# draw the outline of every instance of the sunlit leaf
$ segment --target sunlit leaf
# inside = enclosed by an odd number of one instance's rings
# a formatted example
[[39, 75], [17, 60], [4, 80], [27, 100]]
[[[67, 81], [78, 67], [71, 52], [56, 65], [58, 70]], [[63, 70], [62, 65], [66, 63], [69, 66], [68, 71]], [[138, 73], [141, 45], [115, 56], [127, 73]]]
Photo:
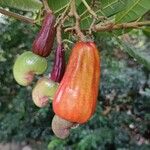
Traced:
[[124, 10], [118, 14], [116, 16], [116, 23], [127, 22], [133, 21], [141, 17], [149, 10], [150, 10], [150, 1], [148, 0], [127, 0], [127, 4], [125, 10]]
[[[103, 16], [110, 17], [123, 10], [125, 7], [127, 3], [126, 4], [126, 0], [108, 0], [104, 1], [104, 0], [102, 2], [101, 0], [97, 10], [95, 10], [95, 13], [100, 16]], [[84, 28], [89, 28], [90, 25], [92, 21], [92, 18], [90, 18], [90, 14], [89, 13], [85, 15], [84, 16], [81, 21], [82, 21], [81, 23], [81, 27]]]
[[[59, 13], [67, 7], [70, 1], [71, 0], [48, 0], [49, 5], [50, 7], [55, 13], [56, 15], [59, 11]], [[76, 0], [76, 4], [77, 6], [82, 2], [80, 0]]]
[[0, 0], [0, 6], [5, 7], [15, 8], [26, 11], [35, 11], [41, 8], [42, 4], [39, 0]]

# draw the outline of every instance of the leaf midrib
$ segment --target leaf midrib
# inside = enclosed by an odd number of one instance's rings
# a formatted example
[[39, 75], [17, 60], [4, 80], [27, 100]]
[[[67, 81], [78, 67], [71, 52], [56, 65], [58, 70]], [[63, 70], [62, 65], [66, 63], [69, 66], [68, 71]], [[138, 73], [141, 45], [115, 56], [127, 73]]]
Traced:
[[141, 0], [139, 0], [133, 5], [124, 13], [123, 14], [121, 18], [115, 22], [118, 23], [121, 19], [122, 21], [122, 17], [123, 19], [130, 11], [132, 11], [133, 8], [138, 5]]
[[[112, 7], [110, 6], [118, 2], [118, 0], [115, 1], [110, 4], [109, 4], [103, 8], [103, 10], [109, 7]], [[100, 12], [105, 16], [104, 12], [100, 9], [97, 11], [96, 10], [96, 14]], [[81, 20], [82, 21], [88, 18], [89, 17], [91, 16], [89, 15], [88, 15]]]

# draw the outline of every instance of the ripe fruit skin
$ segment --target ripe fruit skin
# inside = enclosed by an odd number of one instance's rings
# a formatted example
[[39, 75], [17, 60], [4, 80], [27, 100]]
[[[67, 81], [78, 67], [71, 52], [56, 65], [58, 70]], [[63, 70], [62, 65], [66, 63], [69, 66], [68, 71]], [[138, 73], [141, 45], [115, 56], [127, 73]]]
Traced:
[[33, 43], [32, 48], [32, 50], [34, 53], [43, 57], [47, 57], [50, 53], [53, 46], [54, 38], [55, 38], [56, 30], [54, 26], [55, 24], [55, 17], [52, 13], [48, 12], [46, 12], [46, 14], [44, 18], [44, 21], [43, 21], [41, 29], [38, 34], [36, 38]]
[[55, 54], [55, 56], [54, 65], [52, 70], [51, 77], [50, 76], [51, 80], [52, 80], [59, 83], [61, 81], [65, 71], [65, 65], [66, 67], [65, 60], [65, 53], [64, 48], [62, 43], [60, 44], [58, 44]]
[[92, 42], [80, 42], [76, 43], [73, 49], [63, 78], [56, 92], [53, 102], [53, 109], [56, 115], [68, 121], [81, 124], [87, 122], [95, 111], [98, 92], [100, 76], [100, 61], [98, 51], [94, 43]]
[[23, 86], [25, 86], [29, 85], [32, 81], [34, 77], [34, 74], [40, 75], [40, 74], [44, 73], [45, 69], [46, 71], [47, 65], [47, 61], [46, 59], [35, 54], [29, 51], [28, 51], [26, 52], [25, 52], [19, 56], [18, 57], [15, 62], [14, 66], [13, 67], [13, 74], [15, 79], [18, 83], [19, 84]]
[[43, 107], [47, 105], [49, 101], [49, 99], [53, 99], [53, 98], [58, 86], [58, 83], [55, 82], [45, 77], [44, 77], [40, 79], [35, 86], [32, 92], [32, 98], [36, 106], [41, 107]]

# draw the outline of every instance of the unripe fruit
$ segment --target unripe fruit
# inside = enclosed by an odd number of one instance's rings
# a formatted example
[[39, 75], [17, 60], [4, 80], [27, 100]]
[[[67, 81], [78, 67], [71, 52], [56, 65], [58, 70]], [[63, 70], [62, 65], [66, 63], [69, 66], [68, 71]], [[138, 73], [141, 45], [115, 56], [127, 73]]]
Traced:
[[56, 30], [54, 24], [55, 26], [55, 17], [52, 13], [48, 12], [46, 12], [42, 25], [42, 26], [38, 34], [33, 43], [32, 47], [32, 51], [36, 54], [43, 57], [47, 57], [50, 53], [52, 49], [54, 40], [56, 34]]
[[32, 92], [32, 98], [36, 106], [41, 107], [43, 107], [47, 105], [49, 101], [49, 99], [53, 99], [53, 98], [58, 86], [58, 83], [55, 82], [45, 77], [44, 77], [40, 79], [35, 86]]
[[58, 84], [61, 80], [64, 74], [65, 68], [65, 62], [64, 49], [63, 44], [58, 44], [57, 48], [55, 52], [55, 58], [53, 67], [51, 75], [50, 74], [50, 79], [46, 78], [43, 78], [38, 81], [32, 92], [32, 98], [36, 106], [41, 107], [43, 107], [47, 105], [49, 101], [49, 99], [53, 99], [55, 93], [58, 87]]
[[25, 52], [19, 56], [18, 57], [15, 62], [14, 66], [13, 67], [13, 74], [15, 79], [18, 83], [19, 84], [23, 86], [25, 86], [29, 85], [32, 81], [34, 77], [35, 74], [39, 75], [45, 72], [45, 71], [47, 67], [47, 61], [46, 59], [35, 54], [29, 51], [28, 51], [26, 52]]
[[50, 79], [51, 77], [51, 81], [52, 80], [56, 82], [60, 82], [61, 81], [65, 71], [65, 65], [66, 67], [65, 60], [65, 53], [63, 44], [61, 43], [62, 44], [58, 44], [57, 47], [55, 54], [55, 56], [54, 65], [52, 71]]

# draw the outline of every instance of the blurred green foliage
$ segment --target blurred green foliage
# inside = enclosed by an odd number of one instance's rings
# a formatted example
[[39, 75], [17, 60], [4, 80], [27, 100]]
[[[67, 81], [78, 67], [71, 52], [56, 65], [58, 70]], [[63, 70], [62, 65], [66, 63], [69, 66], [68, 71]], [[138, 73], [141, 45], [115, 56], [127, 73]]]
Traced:
[[[26, 50], [30, 50], [31, 48], [32, 41], [36, 34], [38, 28], [10, 19], [5, 19], [0, 24], [0, 70], [0, 141], [33, 141], [38, 144], [42, 142], [42, 146], [41, 150], [47, 149], [52, 150], [54, 149], [59, 150], [73, 149], [78, 150], [129, 150], [127, 149], [136, 150], [146, 150], [150, 149], [149, 141], [150, 139], [150, 75], [148, 70], [141, 65], [137, 64], [137, 62], [122, 51], [117, 42], [112, 38], [110, 34], [100, 34], [95, 37], [98, 47], [101, 51], [101, 78], [100, 89], [96, 113], [88, 123], [80, 126], [77, 128], [73, 129], [69, 138], [65, 140], [61, 140], [55, 137], [51, 129], [51, 121], [54, 114], [53, 113], [51, 103], [48, 107], [40, 109], [33, 104], [31, 97], [32, 86], [27, 87], [27, 88], [19, 86], [14, 80], [12, 74], [12, 67], [16, 56]], [[139, 38], [139, 34], [144, 37], [141, 31], [131, 33], [135, 39]], [[147, 37], [141, 40], [147, 40]], [[146, 44], [144, 48], [148, 48]]]

